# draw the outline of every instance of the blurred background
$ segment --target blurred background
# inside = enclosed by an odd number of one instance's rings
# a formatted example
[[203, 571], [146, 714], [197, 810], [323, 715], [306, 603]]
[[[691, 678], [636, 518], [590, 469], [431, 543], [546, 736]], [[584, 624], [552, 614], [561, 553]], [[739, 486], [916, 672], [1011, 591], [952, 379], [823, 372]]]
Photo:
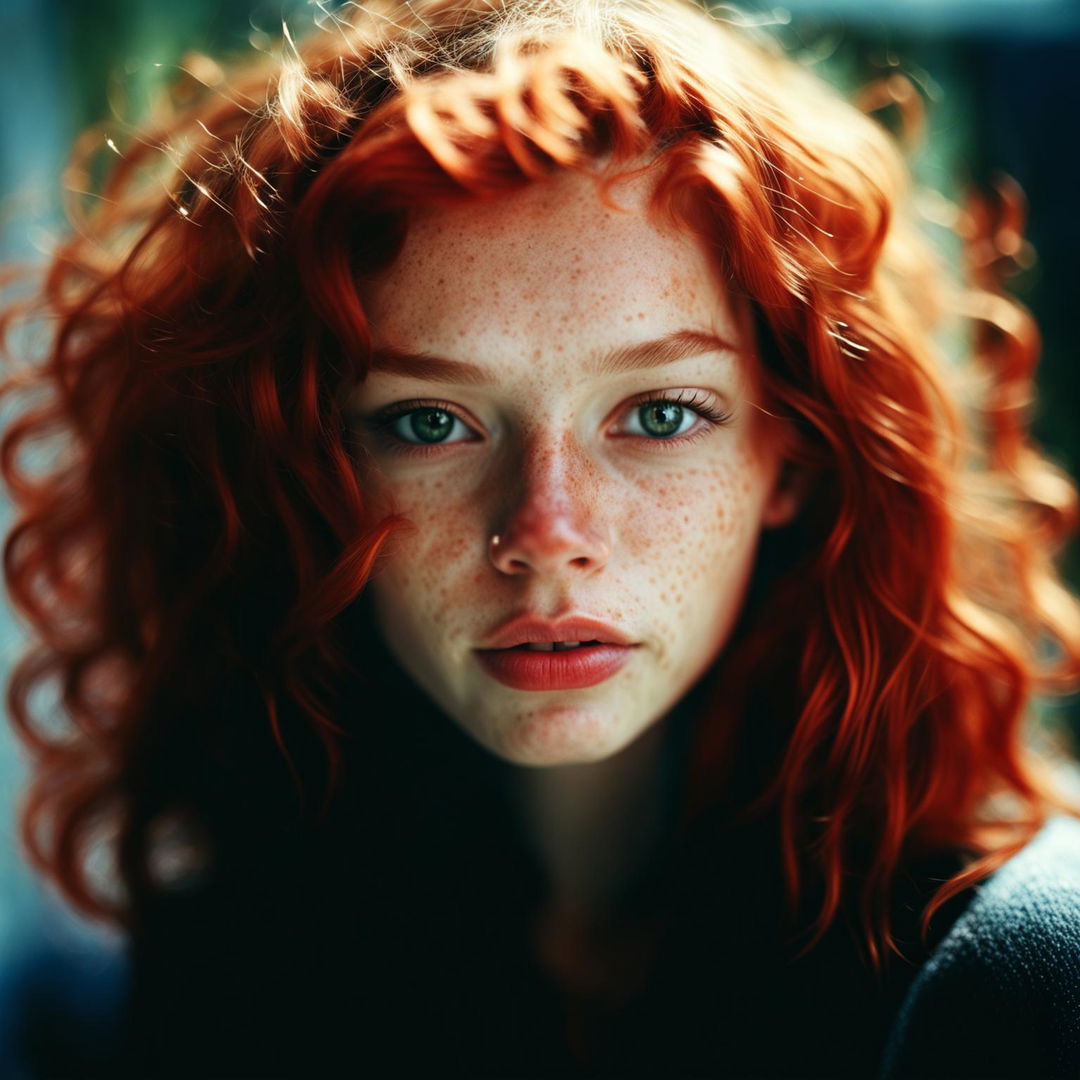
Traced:
[[[794, 54], [851, 93], [874, 84], [883, 123], [925, 112], [924, 134], [913, 156], [919, 182], [961, 204], [983, 192], [992, 207], [1009, 188], [1002, 174], [1017, 181], [1030, 203], [1026, 247], [1013, 243], [985, 269], [1006, 280], [1009, 290], [1034, 312], [1044, 337], [1035, 435], [1050, 456], [1076, 475], [1080, 464], [1080, 429], [1074, 420], [1080, 389], [1078, 305], [1080, 296], [1080, 217], [1075, 204], [1080, 161], [1075, 122], [1080, 109], [1080, 8], [1079, 0], [786, 0], [784, 6], [744, 4], [726, 14], [768, 25]], [[297, 38], [325, 13], [313, 3], [194, 0], [168, 5], [142, 0], [52, 0], [0, 0], [0, 262], [40, 261], [64, 223], [61, 207], [66, 153], [77, 133], [100, 124], [98, 138], [123, 137], [145, 114], [156, 89], [207, 71], [204, 55], [221, 60], [280, 47], [283, 21]], [[73, 1045], [84, 1055], [108, 1051], [110, 1009], [124, 983], [118, 938], [71, 915], [24, 869], [13, 824], [24, 765], [6, 724], [0, 727], [0, 1076], [29, 1076], [27, 1058], [54, 1063], [48, 1074], [65, 1071]], [[9, 611], [0, 611], [0, 678], [21, 650], [21, 630]], [[1052, 705], [1078, 743], [1080, 711], [1075, 700]], [[1075, 543], [1063, 557], [1074, 588], [1080, 583], [1080, 561]], [[948, 217], [948, 204], [927, 199], [929, 216]]]

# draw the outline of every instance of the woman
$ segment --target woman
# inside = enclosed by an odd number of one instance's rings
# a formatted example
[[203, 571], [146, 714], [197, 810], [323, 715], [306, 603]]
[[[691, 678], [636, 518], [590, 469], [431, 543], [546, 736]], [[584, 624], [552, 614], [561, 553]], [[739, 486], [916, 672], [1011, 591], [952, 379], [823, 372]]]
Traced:
[[[10, 684], [12, 720], [36, 761], [22, 821], [28, 854], [74, 903], [129, 930], [132, 980], [125, 1068], [137, 1075], [335, 1075], [361, 1068], [484, 1075], [1065, 1075], [1080, 1062], [1068, 978], [1080, 962], [1076, 806], [1024, 721], [1033, 692], [1073, 685], [1080, 665], [1080, 614], [1049, 561], [1074, 519], [1073, 489], [1028, 443], [1024, 411], [1036, 346], [1025, 316], [997, 295], [950, 286], [912, 222], [901, 159], [884, 131], [753, 35], [677, 0], [426, 0], [345, 10], [280, 60], [237, 71], [162, 129], [120, 147], [98, 205], [54, 258], [41, 297], [56, 329], [40, 365], [8, 384], [36, 395], [6, 430], [2, 468], [21, 515], [7, 539], [8, 588], [38, 637]], [[32, 696], [55, 681], [71, 730], [35, 727]], [[961, 317], [974, 320], [971, 355], [950, 360], [938, 340]], [[61, 453], [30, 476], [17, 459], [24, 446], [57, 436]], [[103, 841], [117, 872], [95, 875], [87, 858]]]

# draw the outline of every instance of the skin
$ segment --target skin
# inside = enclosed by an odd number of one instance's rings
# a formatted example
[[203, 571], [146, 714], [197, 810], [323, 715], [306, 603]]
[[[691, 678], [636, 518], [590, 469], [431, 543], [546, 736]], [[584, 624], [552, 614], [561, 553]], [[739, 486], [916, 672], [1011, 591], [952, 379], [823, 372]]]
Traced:
[[[408, 374], [373, 369], [348, 402], [361, 440], [359, 469], [371, 492], [417, 527], [395, 541], [370, 584], [378, 628], [400, 664], [445, 712], [484, 747], [509, 763], [553, 767], [606, 760], [630, 745], [678, 702], [721, 653], [739, 613], [762, 529], [786, 523], [797, 509], [794, 495], [779, 479], [787, 433], [759, 407], [752, 343], [697, 238], [649, 218], [647, 174], [620, 184], [612, 191], [619, 207], [605, 206], [593, 177], [566, 172], [490, 203], [424, 210], [412, 217], [404, 247], [392, 265], [360, 283], [376, 346], [471, 362], [490, 374], [490, 386], [423, 381]], [[601, 684], [573, 691], [521, 691], [500, 684], [481, 667], [474, 653], [505, 620], [527, 612], [544, 617], [584, 613], [619, 628], [638, 644], [625, 667]], [[585, 372], [585, 362], [606, 351], [685, 330], [715, 334], [738, 350], [710, 350], [652, 369], [595, 375]], [[396, 402], [451, 404], [459, 420], [443, 443], [408, 445], [396, 453], [373, 427], [381, 410]], [[685, 407], [677, 435], [665, 441], [648, 435], [637, 395], [693, 397], [731, 416], [715, 425]], [[406, 417], [392, 425], [402, 438], [418, 438]]]

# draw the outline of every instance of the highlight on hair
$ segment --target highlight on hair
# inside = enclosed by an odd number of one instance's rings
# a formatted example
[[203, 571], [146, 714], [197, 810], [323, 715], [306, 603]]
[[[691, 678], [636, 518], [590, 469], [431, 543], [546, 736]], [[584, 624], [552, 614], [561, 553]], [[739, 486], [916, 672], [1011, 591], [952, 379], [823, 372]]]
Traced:
[[[121, 922], [161, 883], [154, 862], [162, 822], [178, 815], [216, 835], [205, 808], [256, 764], [232, 760], [248, 733], [270, 729], [303, 795], [316, 775], [330, 797], [342, 764], [338, 687], [365, 674], [343, 648], [339, 618], [360, 596], [388, 539], [408, 522], [379, 513], [359, 484], [342, 400], [364, 373], [371, 345], [354, 278], [393, 257], [413, 206], [496, 197], [562, 168], [612, 177], [650, 161], [657, 174], [653, 211], [696, 233], [756, 319], [768, 408], [789, 418], [801, 435], [794, 453], [819, 477], [806, 508], [786, 533], [788, 557], [720, 664], [719, 689], [701, 719], [695, 778], [705, 800], [721, 784], [744, 704], [763, 691], [777, 742], [776, 769], [756, 804], [778, 809], [784, 870], [793, 908], [808, 875], [818, 875], [823, 894], [808, 949], [852, 899], [873, 966], [900, 950], [889, 932], [888, 897], [906, 857], [957, 846], [975, 861], [938, 891], [922, 917], [1018, 851], [1054, 809], [1077, 813], [1030, 734], [1031, 696], [1072, 686], [1080, 672], [1080, 608], [1058, 581], [1051, 559], [1076, 522], [1074, 489], [1026, 435], [1038, 335], [1020, 307], [988, 289], [952, 284], [917, 227], [902, 159], [889, 134], [756, 34], [681, 0], [375, 0], [328, 15], [317, 34], [234, 72], [159, 129], [140, 132], [118, 147], [93, 205], [73, 204], [74, 230], [58, 247], [29, 306], [8, 305], [3, 324], [36, 319], [49, 333], [28, 366], [11, 370], [3, 392], [26, 397], [0, 442], [0, 469], [19, 513], [5, 543], [6, 584], [34, 639], [8, 685], [11, 719], [32, 761], [21, 831], [28, 856], [83, 911]], [[86, 857], [101, 837], [117, 851], [118, 894], [95, 884]], [[939, 336], [959, 319], [972, 328], [966, 356], [948, 357]], [[89, 169], [105, 140], [98, 132], [77, 148], [76, 166]], [[35, 695], [56, 687], [63, 726]]]

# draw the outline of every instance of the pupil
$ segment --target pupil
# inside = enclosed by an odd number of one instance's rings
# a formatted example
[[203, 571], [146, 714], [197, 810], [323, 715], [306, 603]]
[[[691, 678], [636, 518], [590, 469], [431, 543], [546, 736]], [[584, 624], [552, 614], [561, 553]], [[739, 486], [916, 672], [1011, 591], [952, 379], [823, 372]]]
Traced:
[[683, 416], [683, 406], [673, 402], [652, 402], [641, 407], [642, 425], [645, 431], [651, 435], [662, 436], [671, 435], [679, 429]]
[[444, 409], [431, 408], [416, 411], [410, 415], [410, 426], [414, 434], [424, 442], [438, 442], [445, 438], [452, 428], [453, 418]]

